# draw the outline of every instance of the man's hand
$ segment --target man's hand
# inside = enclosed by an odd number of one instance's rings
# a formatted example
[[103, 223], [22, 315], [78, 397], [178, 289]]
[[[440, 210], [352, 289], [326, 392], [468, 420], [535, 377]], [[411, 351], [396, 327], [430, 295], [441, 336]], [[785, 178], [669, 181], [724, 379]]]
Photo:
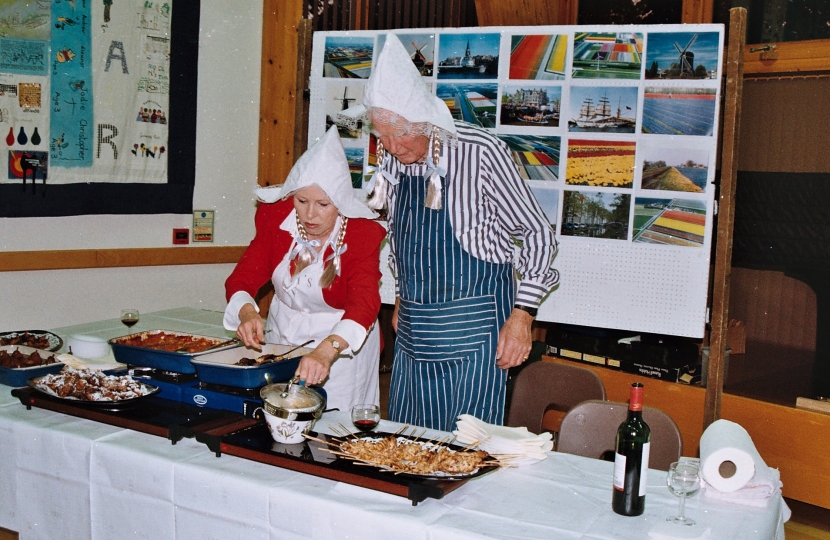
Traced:
[[500, 331], [496, 352], [497, 366], [502, 369], [508, 369], [519, 365], [527, 359], [532, 347], [532, 341], [531, 326], [534, 318], [527, 312], [514, 308], [511, 314]]

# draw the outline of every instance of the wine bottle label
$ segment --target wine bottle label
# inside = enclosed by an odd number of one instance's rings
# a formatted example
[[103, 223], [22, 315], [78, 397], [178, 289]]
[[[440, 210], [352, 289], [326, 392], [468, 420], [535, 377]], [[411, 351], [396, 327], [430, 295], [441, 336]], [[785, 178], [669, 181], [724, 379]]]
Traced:
[[648, 472], [648, 467], [650, 451], [650, 442], [643, 444], [642, 458], [641, 473], [639, 487], [639, 496], [644, 496], [646, 492]]
[[615, 453], [615, 462], [613, 481], [614, 488], [620, 491], [624, 491], [626, 462], [626, 456], [619, 453]]

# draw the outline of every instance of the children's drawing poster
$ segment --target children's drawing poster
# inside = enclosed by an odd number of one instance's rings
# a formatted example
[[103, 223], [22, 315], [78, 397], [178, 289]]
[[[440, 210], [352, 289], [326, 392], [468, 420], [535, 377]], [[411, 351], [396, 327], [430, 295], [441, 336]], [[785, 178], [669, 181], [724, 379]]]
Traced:
[[[480, 126], [502, 139], [558, 235], [561, 250], [554, 263], [561, 276], [560, 285], [540, 307], [539, 320], [694, 337], [703, 337], [713, 228], [714, 190], [724, 39], [723, 25], [644, 25], [636, 26], [554, 26], [395, 30], [425, 81], [444, 102], [456, 120]], [[361, 102], [374, 60], [384, 45], [387, 31], [315, 32], [313, 47], [309, 143], [321, 136], [339, 111]], [[363, 160], [363, 186], [370, 186], [375, 163], [374, 140], [365, 130], [340, 129], [345, 147]], [[386, 270], [382, 287], [385, 302], [394, 302], [394, 281]], [[361, 164], [349, 162], [354, 176]]]

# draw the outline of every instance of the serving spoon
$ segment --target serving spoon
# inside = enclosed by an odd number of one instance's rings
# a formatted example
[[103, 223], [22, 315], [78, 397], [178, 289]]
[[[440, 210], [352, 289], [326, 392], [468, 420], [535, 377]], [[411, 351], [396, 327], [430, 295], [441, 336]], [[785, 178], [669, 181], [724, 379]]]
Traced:
[[286, 357], [291, 353], [299, 349], [308, 345], [314, 341], [312, 338], [304, 343], [289, 350], [279, 355], [271, 354], [266, 354], [259, 358], [265, 358], [261, 361], [257, 360], [257, 364], [260, 365], [282, 360]]

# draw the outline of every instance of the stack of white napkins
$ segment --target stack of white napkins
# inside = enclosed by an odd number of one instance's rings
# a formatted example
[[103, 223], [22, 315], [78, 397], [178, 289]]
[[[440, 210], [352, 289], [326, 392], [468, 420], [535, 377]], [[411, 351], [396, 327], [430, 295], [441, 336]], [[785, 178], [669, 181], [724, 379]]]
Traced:
[[729, 492], [724, 492], [704, 483], [703, 495], [708, 498], [716, 499], [749, 506], [764, 508], [768, 506], [773, 494], [780, 490], [782, 486], [780, 479], [780, 474], [778, 470], [761, 463], [756, 464], [755, 473], [749, 481], [742, 488]]
[[465, 445], [476, 446], [498, 458], [501, 463], [506, 466], [519, 466], [534, 463], [546, 458], [553, 446], [551, 433], [534, 434], [528, 431], [526, 427], [507, 427], [486, 423], [471, 415], [465, 414], [458, 417], [457, 429], [453, 432], [458, 443]]

